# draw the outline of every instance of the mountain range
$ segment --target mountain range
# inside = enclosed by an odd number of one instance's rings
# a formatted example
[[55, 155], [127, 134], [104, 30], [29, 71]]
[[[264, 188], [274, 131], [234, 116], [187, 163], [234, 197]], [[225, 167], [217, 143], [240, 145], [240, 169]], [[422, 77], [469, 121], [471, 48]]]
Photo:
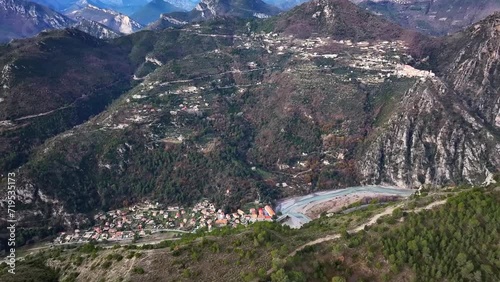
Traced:
[[72, 21], [64, 16], [45, 7], [31, 2], [15, 0], [0, 0], [0, 24], [1, 26], [0, 41], [5, 41], [14, 38], [30, 37], [45, 29], [57, 29], [66, 27], [74, 23]]
[[36, 35], [43, 30], [60, 29], [72, 27], [88, 32], [96, 37], [105, 39], [110, 38], [114, 38], [120, 35], [120, 34], [96, 22], [89, 20], [73, 20], [44, 6], [31, 2], [20, 0], [2, 0], [0, 3], [0, 42], [5, 42], [17, 38], [22, 38], [31, 37]]
[[[454, 186], [464, 184], [479, 186], [493, 182], [500, 169], [500, 68], [500, 14], [496, 13], [451, 36], [431, 37], [405, 29], [346, 0], [314, 0], [272, 17], [261, 19], [243, 9], [253, 2], [252, 10], [270, 15], [279, 11], [262, 2], [245, 0], [234, 2], [204, 0], [194, 11], [183, 13], [185, 21], [208, 20], [176, 28], [140, 31], [108, 41], [100, 40], [76, 29], [68, 29], [43, 32], [32, 38], [13, 41], [0, 47], [0, 168], [3, 175], [13, 171], [20, 176], [17, 182], [19, 235], [27, 240], [52, 234], [66, 227], [88, 226], [97, 211], [126, 206], [148, 198], [171, 204], [190, 204], [207, 197], [224, 208], [233, 209], [256, 199], [271, 201], [288, 196], [362, 184], [395, 185], [408, 188]], [[229, 12], [243, 17], [225, 17]], [[4, 176], [2, 187], [8, 187]]]
[[80, 7], [74, 10], [68, 10], [66, 13], [67, 16], [73, 19], [78, 20], [82, 19], [91, 20], [102, 24], [108, 27], [117, 32], [125, 34], [129, 34], [139, 30], [143, 27], [141, 24], [130, 18], [130, 17], [112, 10], [104, 9], [91, 5], [87, 5], [80, 8]]
[[[2, 26], [1, 41], [7, 41], [11, 39], [31, 37], [46, 29], [60, 29], [68, 27], [77, 27], [84, 31], [92, 32], [93, 35], [99, 38], [112, 38], [138, 31], [146, 25], [155, 22], [148, 28], [155, 29], [180, 25], [193, 21], [202, 21], [221, 16], [242, 17], [268, 17], [279, 12], [277, 8], [270, 6], [259, 0], [229, 1], [215, 1], [207, 0], [198, 4], [197, 8], [189, 12], [181, 12], [182, 9], [162, 0], [154, 0], [134, 10], [133, 14], [129, 16], [104, 7], [114, 7], [119, 10], [116, 5], [123, 5], [119, 7], [130, 7], [129, 4], [138, 4], [139, 2], [116, 3], [107, 1], [106, 3], [96, 0], [81, 0], [74, 2], [55, 2], [49, 6], [61, 12], [61, 13], [42, 5], [32, 2], [26, 2], [22, 0], [4, 0], [0, 6], [4, 6], [2, 10], [3, 17], [0, 22]], [[27, 14], [30, 9], [37, 18], [35, 19]]]
[[180, 12], [163, 14], [159, 20], [151, 24], [147, 29], [162, 29], [174, 26], [181, 26], [191, 22], [197, 22], [204, 21], [219, 17], [253, 18], [267, 18], [280, 13], [279, 9], [260, 0], [238, 0], [234, 1], [228, 0], [201, 0], [194, 9], [189, 12]]

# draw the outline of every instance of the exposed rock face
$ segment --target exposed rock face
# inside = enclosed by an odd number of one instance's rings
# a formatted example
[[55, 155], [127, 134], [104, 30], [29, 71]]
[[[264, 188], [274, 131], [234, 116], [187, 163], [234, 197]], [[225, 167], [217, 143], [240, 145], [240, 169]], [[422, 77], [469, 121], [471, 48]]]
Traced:
[[[500, 105], [499, 101], [500, 87], [500, 67], [499, 63], [500, 57], [500, 13], [486, 19], [481, 24], [477, 24], [471, 27], [464, 32], [450, 38], [451, 46], [463, 46], [460, 49], [454, 48], [440, 55], [440, 60], [446, 62], [440, 71], [445, 79], [461, 97], [464, 101], [483, 121], [489, 125], [498, 127], [496, 121], [499, 115]], [[466, 43], [461, 45], [464, 40]]]
[[141, 24], [135, 21], [129, 17], [123, 14], [107, 9], [102, 9], [98, 7], [91, 5], [86, 6], [76, 10], [67, 11], [66, 15], [71, 18], [78, 20], [85, 19], [94, 21], [106, 26], [117, 32], [125, 34], [129, 34], [139, 30], [143, 27]]
[[281, 10], [260, 0], [244, 0], [240, 1], [220, 0], [203, 0], [198, 3], [194, 9], [189, 12], [178, 12], [163, 14], [159, 20], [151, 24], [148, 28], [151, 29], [160, 29], [174, 26], [178, 26], [186, 24], [190, 22], [196, 22], [208, 20], [218, 17], [254, 18], [267, 18], [279, 13]]
[[500, 80], [498, 75], [500, 68], [500, 34], [498, 30], [500, 19], [497, 14], [459, 34], [445, 40], [444, 44], [451, 48], [438, 50], [439, 54], [434, 58], [441, 64], [436, 68], [441, 77], [418, 83], [405, 94], [397, 109], [385, 127], [378, 129], [377, 137], [369, 146], [360, 162], [360, 172], [365, 178], [366, 183], [375, 183], [386, 182], [406, 186], [417, 186], [423, 184], [450, 184], [463, 181], [474, 184], [478, 184], [491, 181], [493, 173], [500, 169], [499, 111], [500, 107]]
[[123, 34], [118, 33], [107, 27], [97, 22], [84, 19], [83, 19], [73, 26], [73, 27], [79, 30], [87, 33], [91, 35], [100, 39], [111, 39], [116, 38], [122, 35]]
[[459, 101], [450, 100], [455, 93], [438, 79], [433, 79], [423, 82], [418, 82], [404, 96], [398, 107], [397, 111], [383, 128], [379, 129], [377, 136], [360, 159], [359, 168], [365, 183], [386, 183], [395, 184], [402, 187], [417, 187], [423, 184], [433, 184], [440, 185], [467, 182], [474, 184], [478, 184], [491, 181], [492, 172], [500, 167], [498, 162], [500, 155], [498, 148], [498, 139], [475, 117], [470, 114]]

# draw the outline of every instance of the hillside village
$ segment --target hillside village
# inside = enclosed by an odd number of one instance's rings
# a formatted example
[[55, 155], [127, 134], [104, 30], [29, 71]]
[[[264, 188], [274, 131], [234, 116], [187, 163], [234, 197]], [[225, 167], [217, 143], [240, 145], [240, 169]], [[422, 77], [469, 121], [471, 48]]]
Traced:
[[157, 203], [146, 202], [126, 208], [108, 211], [99, 213], [94, 216], [95, 225], [89, 229], [83, 230], [77, 229], [70, 231], [60, 233], [53, 243], [58, 244], [84, 243], [94, 240], [98, 242], [117, 242], [125, 240], [129, 241], [138, 239], [155, 233], [171, 231], [181, 233], [194, 232], [201, 228], [206, 228], [209, 232], [215, 228], [227, 226], [235, 227], [241, 224], [246, 225], [259, 221], [272, 221], [277, 217], [272, 207], [268, 205], [261, 207], [249, 208], [247, 212], [240, 209], [232, 213], [225, 213], [220, 209], [216, 209], [215, 205], [207, 200], [203, 200], [190, 208], [185, 208], [177, 206], [167, 206]]
[[[214, 37], [231, 37], [235, 42], [234, 49], [268, 53], [273, 60], [286, 57], [287, 64], [277, 64], [265, 61], [248, 61], [236, 68], [219, 73], [214, 73], [188, 79], [168, 79], [168, 73], [161, 72], [166, 64], [150, 54], [145, 58], [146, 62], [156, 65], [160, 69], [143, 78], [134, 78], [139, 81], [139, 86], [122, 100], [120, 109], [98, 119], [96, 124], [99, 130], [123, 130], [135, 124], [148, 125], [152, 130], [145, 133], [152, 142], [146, 146], [169, 146], [175, 144], [181, 144], [190, 139], [195, 132], [184, 125], [191, 118], [203, 118], [209, 121], [215, 120], [213, 89], [225, 89], [229, 92], [240, 93], [251, 87], [259, 86], [262, 82], [244, 78], [247, 73], [272, 71], [282, 68], [284, 73], [298, 74], [316, 72], [331, 74], [335, 79], [344, 83], [358, 83], [368, 85], [382, 84], [386, 79], [408, 77], [423, 80], [435, 78], [431, 71], [418, 70], [404, 63], [410, 59], [406, 54], [408, 49], [403, 41], [369, 41], [356, 42], [349, 40], [339, 40], [328, 37], [314, 37], [303, 39], [288, 35], [273, 33], [253, 33], [245, 35], [205, 34], [195, 25], [182, 30], [192, 35]], [[92, 241], [108, 241], [133, 240], [163, 231], [191, 232], [203, 228], [210, 230], [219, 226], [246, 224], [261, 220], [271, 220], [275, 213], [270, 206], [226, 214], [207, 201], [202, 201], [191, 208], [187, 208], [148, 203], [95, 215], [96, 226], [87, 230], [76, 230], [60, 234], [53, 243], [60, 244]], [[291, 187], [299, 185], [293, 181], [298, 176], [311, 170], [307, 161], [300, 158], [307, 158], [307, 153], [302, 153], [296, 165], [277, 164], [279, 171], [289, 172], [293, 176], [289, 183], [278, 183], [276, 187]], [[197, 144], [195, 148], [204, 153], [209, 153], [218, 144], [217, 138], [204, 144]], [[221, 79], [227, 74], [241, 75], [240, 83], [226, 85]], [[99, 168], [107, 170], [122, 169], [114, 163], [99, 163]], [[157, 119], [167, 113], [170, 122], [159, 129]], [[124, 143], [118, 150], [119, 155], [123, 155], [134, 148], [128, 143]], [[216, 49], [204, 55], [209, 58], [228, 51]], [[345, 152], [339, 149], [334, 159], [343, 160]], [[321, 164], [326, 167], [333, 164], [332, 160], [324, 159]], [[172, 105], [160, 102], [166, 99], [176, 100]], [[71, 131], [66, 136], [73, 135]]]
[[[354, 42], [350, 40], [336, 40], [330, 37], [314, 37], [306, 39], [301, 39], [290, 36], [285, 36], [274, 33], [265, 33], [261, 34], [253, 34], [251, 42], [260, 42], [262, 48], [266, 49], [270, 53], [275, 53], [278, 55], [284, 55], [291, 52], [296, 60], [309, 61], [319, 58], [325, 59], [318, 67], [321, 69], [327, 69], [350, 68], [350, 75], [355, 71], [361, 71], [360, 76], [355, 79], [365, 84], [377, 84], [382, 83], [385, 79], [393, 76], [398, 77], [417, 77], [423, 80], [436, 76], [430, 71], [419, 70], [403, 63], [405, 52], [408, 48], [404, 42], [400, 40], [392, 41], [368, 41]], [[242, 47], [249, 48], [253, 45], [247, 41]], [[350, 81], [353, 79], [346, 75], [346, 80]]]
[[[271, 33], [255, 33], [232, 35], [205, 32], [197, 24], [180, 30], [188, 36], [211, 37], [234, 40], [234, 45], [220, 47], [179, 63], [188, 73], [197, 72], [199, 60], [206, 60], [206, 67], [200, 75], [178, 76], [174, 75], [168, 61], [162, 61], [153, 52], [145, 58], [146, 63], [156, 65], [156, 70], [138, 80], [138, 85], [114, 107], [115, 111], [110, 111], [97, 119], [93, 130], [108, 131], [126, 131], [137, 126], [141, 127], [145, 138], [150, 141], [145, 145], [150, 149], [163, 147], [167, 148], [195, 141], [192, 148], [204, 154], [208, 154], [220, 145], [221, 140], [215, 137], [205, 138], [197, 138], [201, 133], [200, 125], [215, 124], [221, 120], [217, 100], [222, 90], [228, 97], [237, 96], [256, 88], [272, 87], [272, 82], [253, 78], [279, 71], [285, 74], [290, 74], [290, 80], [309, 79], [308, 75], [318, 73], [336, 83], [342, 83], [356, 85], [377, 86], [387, 80], [402, 78], [412, 78], [416, 80], [435, 79], [433, 72], [416, 69], [405, 63], [411, 59], [407, 53], [408, 48], [402, 40], [384, 41], [379, 40], [358, 42], [318, 36], [304, 39], [285, 34]], [[296, 165], [276, 163], [278, 170], [293, 176], [286, 181], [291, 190], [301, 184], [297, 177], [309, 171], [307, 151], [298, 156]], [[345, 148], [338, 147], [335, 152], [330, 152], [331, 157], [321, 160], [321, 166], [334, 166], [336, 161], [342, 162], [347, 152]], [[227, 67], [210, 68], [212, 60], [219, 60], [234, 52], [242, 52], [242, 59], [232, 58], [235, 62]], [[343, 142], [343, 132], [334, 132], [324, 137], [325, 142]], [[125, 143], [119, 147], [119, 158], [134, 150], [132, 144]], [[103, 162], [98, 165], [104, 170], [122, 170], [121, 165]], [[234, 114], [238, 117], [246, 115], [243, 111]], [[306, 115], [309, 119], [313, 120], [312, 116]]]
[[[367, 85], [375, 85], [383, 83], [386, 79], [408, 77], [423, 80], [432, 79], [436, 76], [431, 71], [419, 70], [404, 63], [411, 58], [406, 54], [408, 49], [403, 41], [370, 41], [354, 42], [350, 40], [338, 40], [328, 37], [314, 37], [303, 39], [288, 35], [273, 33], [252, 33], [248, 35], [205, 34], [197, 24], [180, 30], [192, 36], [230, 38], [235, 41], [235, 50], [246, 50], [250, 52], [266, 52], [275, 60], [288, 57], [289, 64], [283, 66], [273, 63], [250, 61], [236, 69], [188, 79], [174, 80], [167, 79], [161, 70], [141, 78], [133, 77], [140, 83], [134, 92], [125, 99], [121, 112], [110, 115], [98, 122], [100, 129], [123, 130], [134, 124], [147, 124], [152, 125], [157, 117], [168, 113], [171, 118], [168, 133], [163, 136], [157, 136], [153, 133], [150, 137], [158, 144], [179, 144], [190, 138], [191, 132], [181, 125], [187, 117], [205, 117], [208, 121], [215, 120], [210, 116], [213, 111], [214, 101], [211, 91], [215, 89], [241, 93], [252, 87], [259, 86], [262, 82], [247, 81], [251, 84], [225, 84], [222, 78], [229, 74], [243, 77], [247, 74], [270, 71], [284, 67], [283, 73], [292, 73], [330, 72], [338, 80], [347, 83], [355, 82]], [[160, 69], [166, 65], [151, 54], [145, 58], [146, 63], [152, 63]], [[162, 101], [175, 96], [177, 107], [167, 107], [155, 101]], [[228, 50], [217, 49], [206, 54], [208, 58], [227, 52]], [[199, 148], [203, 151], [208, 148]]]

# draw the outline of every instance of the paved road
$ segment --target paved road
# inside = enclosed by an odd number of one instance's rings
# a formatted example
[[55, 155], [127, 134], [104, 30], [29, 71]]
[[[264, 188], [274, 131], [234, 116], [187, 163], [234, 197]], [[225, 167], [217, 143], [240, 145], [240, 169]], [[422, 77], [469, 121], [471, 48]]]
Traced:
[[[147, 245], [153, 245], [158, 244], [166, 240], [178, 240], [181, 238], [155, 238], [148, 241], [148, 237], [143, 237], [140, 241], [136, 243], [132, 243], [132, 239], [115, 240], [111, 241], [111, 240], [106, 243], [98, 243], [99, 246], [106, 249], [114, 247], [114, 245], [118, 244], [125, 245], [131, 245], [129, 244], [140, 246]], [[55, 247], [74, 245], [82, 245], [90, 242], [86, 241], [83, 242], [73, 242], [57, 244], [48, 244], [38, 247], [30, 248], [22, 251], [26, 253], [26, 254], [17, 258], [21, 260], [24, 256]], [[157, 233], [163, 232], [167, 232], [182, 233], [190, 233], [192, 232], [182, 230], [172, 229], [154, 229], [155, 232], [151, 233], [153, 234], [160, 235]], [[152, 229], [144, 229], [147, 230], [154, 230]]]

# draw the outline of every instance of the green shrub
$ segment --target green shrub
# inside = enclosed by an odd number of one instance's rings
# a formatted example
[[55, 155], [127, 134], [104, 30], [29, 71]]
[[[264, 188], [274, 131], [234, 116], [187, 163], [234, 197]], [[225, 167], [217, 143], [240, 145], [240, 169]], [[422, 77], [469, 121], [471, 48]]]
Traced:
[[144, 274], [145, 272], [145, 270], [141, 267], [134, 267], [132, 271], [134, 272], [132, 273], [139, 274]]
[[100, 266], [104, 269], [108, 269], [112, 264], [112, 261], [108, 260], [107, 260]]

